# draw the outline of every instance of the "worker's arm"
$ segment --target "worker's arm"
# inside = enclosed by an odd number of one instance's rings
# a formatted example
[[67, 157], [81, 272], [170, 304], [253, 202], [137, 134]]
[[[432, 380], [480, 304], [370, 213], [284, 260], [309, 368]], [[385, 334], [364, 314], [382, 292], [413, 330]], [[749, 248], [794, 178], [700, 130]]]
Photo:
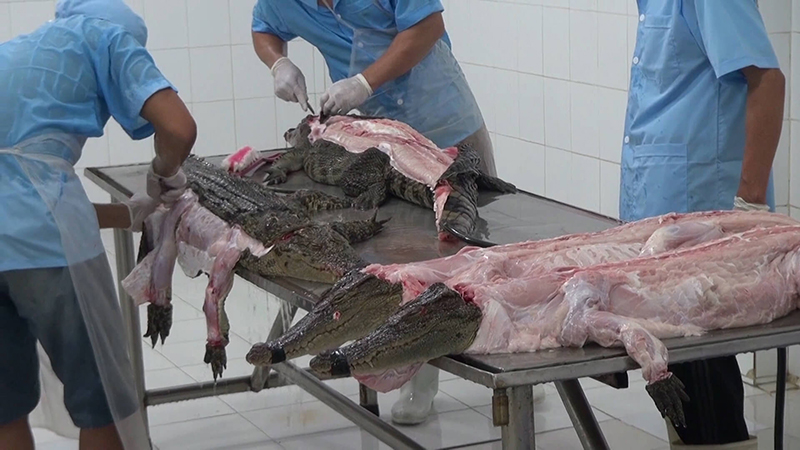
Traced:
[[405, 74], [424, 59], [436, 43], [444, 35], [445, 29], [444, 22], [441, 11], [430, 15], [415, 25], [397, 34], [387, 50], [380, 58], [361, 73], [374, 90], [387, 82], [395, 79]]
[[269, 67], [272, 68], [275, 62], [279, 59], [287, 55], [286, 50], [287, 44], [279, 37], [273, 34], [252, 31], [252, 37], [253, 45], [256, 53], [260, 60]]
[[105, 204], [98, 204], [93, 204], [96, 212], [99, 225], [99, 228], [104, 229], [109, 228], [126, 229], [130, 227], [131, 223], [131, 219], [129, 209], [126, 205], [121, 203]]
[[783, 119], [785, 92], [785, 78], [780, 69], [762, 69], [751, 66], [741, 70], [747, 79], [748, 89], [746, 109], [746, 137], [741, 179], [737, 195], [747, 202], [758, 204], [767, 204], [766, 194], [771, 170], [781, 133]]
[[148, 98], [141, 111], [141, 116], [152, 124], [155, 131], [155, 148], [156, 156], [153, 162], [153, 168], [156, 173], [164, 177], [169, 177], [175, 174], [190, 153], [197, 137], [197, 128], [194, 120], [183, 102], [173, 89], [162, 89]]

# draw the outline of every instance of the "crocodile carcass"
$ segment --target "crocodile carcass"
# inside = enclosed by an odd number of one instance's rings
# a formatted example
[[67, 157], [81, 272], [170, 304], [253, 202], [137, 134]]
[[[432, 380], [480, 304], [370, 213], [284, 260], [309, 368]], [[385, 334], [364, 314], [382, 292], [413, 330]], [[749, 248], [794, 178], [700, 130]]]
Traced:
[[[755, 227], [799, 223], [786, 216], [768, 213], [705, 212], [686, 214], [670, 214], [623, 225], [600, 232], [568, 235], [556, 238], [504, 245], [485, 249], [469, 247], [452, 256], [418, 263], [382, 266], [372, 265], [349, 273], [332, 287], [306, 316], [282, 336], [274, 341], [254, 345], [246, 357], [254, 365], [266, 365], [335, 348], [348, 341], [364, 337], [380, 326], [404, 304], [411, 301], [434, 284], [443, 283], [451, 287], [481, 283], [491, 284], [553, 271], [566, 266], [589, 266], [599, 262], [628, 260], [643, 254], [653, 254], [691, 245]], [[381, 376], [376, 384], [387, 383], [393, 388], [405, 383], [404, 374], [392, 372]], [[377, 390], [386, 391], [386, 387], [376, 385]], [[476, 329], [481, 320], [479, 315], [474, 325]], [[430, 349], [437, 353], [437, 345]], [[540, 291], [549, 288], [543, 284]], [[465, 334], [474, 338], [474, 332]]]
[[466, 236], [473, 232], [477, 216], [478, 189], [484, 189], [504, 193], [513, 193], [517, 191], [513, 185], [479, 171], [480, 158], [476, 151], [467, 145], [442, 149], [404, 123], [386, 119], [357, 116], [334, 116], [321, 125], [317, 116], [307, 116], [297, 127], [286, 132], [284, 137], [293, 148], [271, 165], [264, 180], [268, 184], [285, 183], [289, 172], [304, 170], [308, 177], [317, 182], [340, 187], [346, 195], [354, 198], [355, 207], [372, 208], [379, 206], [391, 195], [423, 207], [434, 210], [440, 239], [451, 237], [449, 229]]
[[608, 347], [621, 345], [642, 368], [648, 391], [662, 414], [668, 416], [676, 426], [685, 425], [681, 401], [688, 400], [678, 379], [668, 371], [668, 353], [660, 339], [700, 335], [709, 330], [736, 328], [768, 323], [789, 314], [800, 306], [800, 225], [784, 225], [765, 228], [760, 227], [690, 247], [625, 261], [594, 265], [582, 268], [568, 267], [509, 280], [459, 285], [452, 289], [443, 283], [435, 283], [417, 299], [405, 305], [372, 333], [344, 348], [322, 354], [311, 361], [311, 368], [321, 373], [353, 374], [362, 382], [376, 382], [378, 373], [408, 364], [420, 364], [437, 356], [460, 353], [509, 353], [561, 347], [580, 347], [589, 341]]
[[314, 191], [301, 191], [282, 197], [257, 183], [234, 176], [200, 158], [190, 156], [183, 165], [188, 181], [189, 190], [169, 209], [162, 208], [148, 218], [141, 243], [139, 262], [122, 284], [125, 289], [138, 304], [149, 302], [147, 337], [151, 337], [154, 346], [159, 335], [163, 343], [171, 326], [171, 282], [176, 259], [187, 276], [194, 278], [205, 272], [209, 277], [203, 309], [206, 316], [208, 332], [205, 361], [211, 363], [215, 378], [222, 373], [226, 363], [225, 348], [228, 342], [229, 325], [224, 310], [224, 302], [232, 286], [234, 269], [241, 268], [263, 276], [284, 276], [325, 283], [333, 283], [349, 271], [366, 265], [349, 244], [367, 239], [380, 231], [384, 222], [375, 219], [349, 222], [319, 223], [312, 221], [311, 212], [326, 209], [350, 208], [351, 201]]

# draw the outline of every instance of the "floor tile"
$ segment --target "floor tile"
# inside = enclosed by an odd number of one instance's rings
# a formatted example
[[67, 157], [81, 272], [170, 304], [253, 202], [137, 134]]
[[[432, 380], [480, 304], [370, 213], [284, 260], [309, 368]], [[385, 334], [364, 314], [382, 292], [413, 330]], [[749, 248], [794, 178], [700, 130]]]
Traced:
[[192, 384], [196, 381], [179, 368], [173, 367], [174, 368], [146, 371], [145, 374], [145, 385], [148, 390], [178, 386], [186, 384]]
[[[758, 440], [758, 446], [759, 450], [774, 450], [774, 429], [770, 428], [766, 428], [757, 433], [751, 432], [751, 434], [757, 436]], [[800, 438], [784, 433], [784, 450], [800, 450]]]
[[641, 413], [647, 413], [657, 411], [653, 401], [646, 391], [643, 384], [637, 384], [625, 389], [616, 389], [608, 387], [587, 390], [585, 393], [590, 404], [597, 409], [615, 418], [625, 417]]
[[53, 432], [48, 429], [42, 428], [32, 428], [32, 431], [34, 439], [37, 444], [41, 444], [60, 441], [67, 441], [71, 439], [63, 437]]
[[[434, 399], [432, 414], [443, 413], [468, 409], [468, 406], [457, 400], [441, 390]], [[391, 421], [391, 410], [396, 401], [400, 398], [400, 389], [383, 394], [378, 392], [378, 400], [381, 418], [387, 421]], [[350, 396], [358, 403], [358, 395]]]
[[[238, 412], [246, 412], [295, 404], [316, 401], [315, 397], [296, 386], [284, 386], [265, 390], [258, 393], [248, 392], [222, 396], [220, 398]], [[326, 384], [344, 395], [351, 396], [357, 395], [359, 392], [358, 382], [351, 378], [325, 381]]]
[[494, 427], [491, 420], [472, 409], [436, 414], [420, 425], [411, 427], [398, 427], [398, 429], [424, 447], [431, 449], [437, 449], [458, 446], [500, 438], [501, 428]]
[[[226, 379], [243, 376], [250, 376], [255, 368], [243, 358], [233, 359], [228, 358], [226, 370], [223, 372], [222, 379]], [[214, 381], [210, 364], [203, 363], [201, 359], [199, 364], [193, 364], [186, 366], [179, 367], [193, 379], [198, 382], [207, 382]]]
[[[205, 341], [207, 334], [206, 321], [204, 317], [188, 319], [178, 320], [173, 313], [173, 322], [169, 335], [165, 341], [164, 346], [188, 342], [201, 341]], [[173, 301], [174, 306], [183, 310], [181, 314], [186, 314], [196, 310], [180, 299]], [[141, 334], [144, 335], [147, 329], [146, 313], [142, 313], [143, 309], [140, 311], [141, 317], [140, 324]], [[160, 339], [157, 345], [157, 349], [160, 348]]]
[[171, 403], [148, 407], [148, 414], [149, 424], [151, 427], [188, 421], [231, 414], [236, 412], [217, 397], [207, 397], [207, 398]]
[[[611, 449], [638, 450], [659, 450], [668, 446], [666, 442], [636, 428], [617, 420], [601, 422], [600, 426]], [[536, 435], [536, 445], [538, 449], [547, 450], [580, 450], [582, 447], [575, 431], [572, 427]]]
[[[768, 394], [753, 396], [745, 398], [745, 417], [751, 421], [771, 429], [774, 425], [775, 396]], [[800, 395], [787, 393], [784, 415], [784, 427], [787, 434], [795, 437], [800, 438]]]
[[316, 401], [242, 413], [245, 418], [258, 427], [270, 437], [277, 440], [304, 435], [352, 427], [353, 423], [342, 416], [332, 409], [320, 402]]
[[142, 347], [144, 367], [146, 371], [151, 370], [158, 370], [172, 368], [177, 366], [160, 353], [152, 348], [149, 342], [143, 342], [143, 349]]
[[53, 441], [41, 444], [36, 443], [36, 450], [79, 450], [79, 444], [77, 440], [64, 440], [62, 441]]
[[[535, 429], [536, 433], [542, 433], [559, 429], [571, 427], [572, 423], [558, 396], [556, 395], [548, 398], [543, 402], [536, 405], [534, 411]], [[596, 409], [593, 408], [593, 412], [598, 422], [613, 420], [613, 418]], [[492, 418], [492, 406], [478, 407], [475, 410], [488, 418]], [[555, 398], [555, 400], [550, 399]]]
[[285, 450], [308, 450], [312, 449], [339, 450], [388, 450], [392, 448], [385, 444], [375, 437], [364, 431], [356, 427], [300, 436], [279, 441], [279, 443]]
[[153, 441], [161, 450], [180, 449], [190, 449], [194, 450], [217, 449], [267, 448], [271, 446], [275, 449], [280, 448], [259, 429], [237, 413], [223, 416], [207, 418], [165, 425], [151, 427], [151, 437]]
[[502, 450], [502, 440], [496, 440], [494, 441], [488, 442], [460, 447], [458, 447], [458, 450]]
[[440, 391], [444, 392], [468, 406], [473, 407], [477, 407], [491, 405], [493, 393], [491, 389], [479, 384], [463, 379], [455, 379], [444, 382], [440, 382], [439, 387]]
[[[199, 364], [203, 362], [206, 342], [204, 336], [201, 339], [190, 342], [180, 342], [174, 343], [168, 338], [163, 346], [159, 343], [156, 347], [157, 351], [166, 357], [174, 364], [180, 367]], [[236, 336], [231, 334], [229, 343], [226, 347], [227, 357], [229, 361], [235, 359], [244, 358], [252, 346]], [[174, 324], [174, 327], [180, 324]]]

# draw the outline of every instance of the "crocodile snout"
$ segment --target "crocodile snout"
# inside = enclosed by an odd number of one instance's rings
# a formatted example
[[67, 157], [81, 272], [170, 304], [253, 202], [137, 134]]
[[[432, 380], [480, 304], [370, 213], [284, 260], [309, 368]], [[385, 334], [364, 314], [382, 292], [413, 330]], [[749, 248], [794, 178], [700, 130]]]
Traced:
[[282, 362], [286, 360], [286, 355], [285, 350], [281, 347], [277, 347], [270, 345], [267, 343], [262, 343], [258, 344], [254, 344], [246, 356], [246, 361], [251, 364], [257, 366], [265, 366]]
[[350, 376], [351, 372], [347, 357], [341, 349], [323, 352], [310, 361], [309, 366], [313, 372], [320, 376], [331, 377], [343, 377]]

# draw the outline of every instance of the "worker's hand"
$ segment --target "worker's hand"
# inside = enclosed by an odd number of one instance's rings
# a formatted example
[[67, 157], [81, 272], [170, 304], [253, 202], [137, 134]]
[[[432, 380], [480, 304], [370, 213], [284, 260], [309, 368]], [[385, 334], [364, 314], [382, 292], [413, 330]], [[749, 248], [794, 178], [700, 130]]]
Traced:
[[295, 102], [299, 103], [303, 111], [307, 111], [308, 96], [305, 78], [301, 70], [286, 57], [281, 57], [273, 65], [271, 70], [274, 78], [274, 91], [277, 97], [288, 102]]
[[320, 105], [323, 114], [328, 115], [345, 114], [361, 105], [373, 94], [373, 90], [362, 74], [359, 74], [353, 77], [341, 80], [333, 84], [320, 98]]
[[171, 175], [167, 176], [161, 175], [164, 173], [161, 169], [157, 167], [157, 157], [150, 165], [147, 175], [146, 192], [152, 198], [168, 204], [173, 203], [186, 191], [187, 179], [184, 173], [180, 167]]
[[130, 216], [130, 226], [128, 229], [135, 232], [141, 232], [143, 224], [146, 218], [156, 210], [160, 202], [145, 193], [136, 193], [129, 199], [122, 203], [128, 207]]
[[734, 200], [734, 210], [745, 211], [769, 211], [769, 206], [764, 204], [749, 203], [737, 195]]

